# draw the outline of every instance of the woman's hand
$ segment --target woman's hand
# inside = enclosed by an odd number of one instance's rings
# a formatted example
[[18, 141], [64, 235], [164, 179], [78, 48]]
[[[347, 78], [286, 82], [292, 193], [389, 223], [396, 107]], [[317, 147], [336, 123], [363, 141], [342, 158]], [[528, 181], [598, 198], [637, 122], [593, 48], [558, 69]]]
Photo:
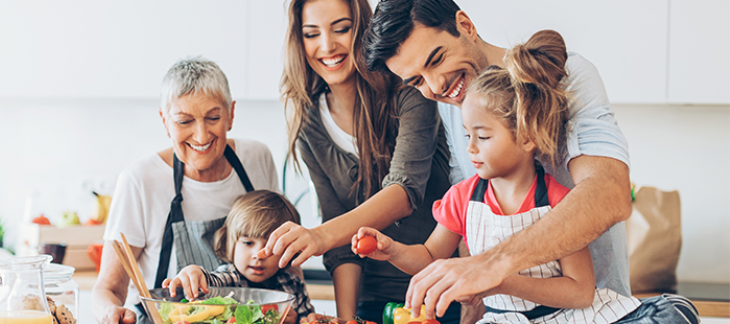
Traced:
[[325, 244], [325, 239], [317, 232], [317, 228], [313, 229], [307, 229], [302, 226], [292, 222], [286, 222], [273, 232], [269, 237], [263, 253], [267, 257], [273, 255], [281, 255], [279, 263], [279, 268], [285, 268], [293, 258], [291, 266], [299, 266], [312, 256], [318, 256], [324, 254], [330, 247]]
[[118, 306], [112, 306], [106, 311], [103, 317], [100, 322], [102, 324], [120, 324], [118, 323], [131, 324], [136, 323], [136, 314], [134, 311]]
[[[353, 252], [361, 257], [368, 257], [376, 260], [385, 261], [389, 260], [395, 251], [394, 252], [395, 247], [392, 239], [373, 228], [367, 227], [361, 227], [355, 235], [353, 235], [351, 243], [351, 248]], [[366, 254], [361, 254], [364, 251], [358, 250], [358, 241], [367, 236], [375, 238], [376, 244], [376, 248], [373, 252]]]
[[182, 269], [174, 279], [165, 279], [162, 284], [162, 288], [169, 288], [171, 297], [175, 297], [177, 287], [182, 286], [186, 297], [191, 301], [199, 296], [199, 290], [202, 290], [205, 294], [209, 293], [207, 280], [203, 272], [199, 266], [195, 265], [190, 265]]
[[[127, 288], [130, 281], [112, 245], [112, 241], [105, 241], [102, 254], [101, 268], [98, 277], [105, 280], [97, 280], [92, 289], [92, 310], [95, 318], [99, 323], [106, 324], [116, 324], [120, 323], [129, 324], [136, 323], [136, 313], [129, 309], [124, 308], [123, 305], [127, 296]], [[142, 252], [142, 248], [131, 246], [132, 254], [137, 259]]]

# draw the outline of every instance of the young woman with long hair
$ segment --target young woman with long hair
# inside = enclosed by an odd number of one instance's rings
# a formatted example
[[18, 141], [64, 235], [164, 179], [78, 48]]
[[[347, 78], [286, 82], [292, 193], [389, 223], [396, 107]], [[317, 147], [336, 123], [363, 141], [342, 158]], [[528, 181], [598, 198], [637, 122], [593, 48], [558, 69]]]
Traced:
[[[423, 243], [436, 226], [430, 208], [434, 200], [439, 199], [449, 188], [449, 156], [444, 133], [435, 103], [424, 98], [417, 90], [404, 88], [399, 78], [390, 73], [367, 72], [362, 54], [361, 37], [373, 14], [367, 0], [293, 0], [289, 7], [289, 25], [286, 38], [284, 70], [281, 89], [286, 106], [289, 125], [289, 152], [294, 161], [304, 161], [316, 190], [324, 223], [310, 230], [289, 222], [273, 232], [265, 249], [267, 254], [281, 255], [280, 266], [285, 267], [293, 258], [293, 265], [300, 265], [311, 256], [324, 254], [324, 263], [334, 281], [338, 318], [349, 320], [356, 315], [364, 319], [380, 322], [385, 303], [403, 301], [410, 277], [386, 262], [360, 258], [351, 252], [348, 245], [351, 237], [362, 226], [375, 227], [406, 244]], [[458, 322], [458, 306], [453, 308], [454, 320]]]

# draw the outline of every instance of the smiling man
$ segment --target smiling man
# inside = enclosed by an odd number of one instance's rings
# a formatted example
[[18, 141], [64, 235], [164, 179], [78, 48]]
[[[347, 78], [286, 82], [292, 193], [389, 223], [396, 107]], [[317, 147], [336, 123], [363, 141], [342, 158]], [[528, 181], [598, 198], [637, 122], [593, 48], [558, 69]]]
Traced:
[[[559, 160], [552, 169], [548, 160], [541, 163], [563, 185], [572, 189], [562, 202], [541, 222], [477, 256], [436, 261], [413, 278], [406, 299], [416, 311], [424, 302], [428, 314], [441, 313], [452, 300], [465, 301], [484, 294], [501, 283], [506, 276], [542, 263], [569, 255], [590, 244], [594, 265], [597, 288], [606, 287], [630, 296], [625, 228], [622, 222], [631, 215], [628, 145], [615, 120], [601, 78], [593, 65], [576, 53], [570, 53], [566, 66], [569, 74], [564, 86], [572, 95], [570, 118], [565, 127], [566, 141], [561, 143]], [[405, 84], [417, 88], [426, 97], [449, 105], [439, 105], [453, 147], [452, 156], [468, 159], [465, 146], [459, 144], [458, 134], [462, 132], [460, 115], [454, 106], [460, 106], [470, 83], [489, 65], [502, 66], [506, 50], [490, 44], [480, 38], [470, 18], [452, 0], [387, 0], [379, 3], [371, 24], [365, 35], [367, 64], [370, 70], [389, 70], [400, 76]]]

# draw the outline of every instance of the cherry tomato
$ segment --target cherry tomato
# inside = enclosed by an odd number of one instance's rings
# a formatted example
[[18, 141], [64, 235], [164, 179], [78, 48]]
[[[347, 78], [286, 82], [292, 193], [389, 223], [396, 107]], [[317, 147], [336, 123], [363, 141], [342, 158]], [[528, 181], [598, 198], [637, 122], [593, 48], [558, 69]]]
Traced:
[[273, 304], [271, 305], [263, 305], [261, 306], [261, 310], [262, 314], [266, 314], [269, 309], [273, 309], [277, 311], [278, 311], [278, 309], [277, 305]]
[[334, 317], [325, 317], [309, 322], [309, 324], [323, 324], [336, 323]]
[[351, 320], [345, 323], [348, 324], [360, 324], [358, 321], [353, 319], [354, 320]]
[[230, 317], [232, 318], [228, 318], [230, 319], [226, 321], [226, 324], [235, 324], [236, 322], [236, 321], [235, 317]]
[[358, 240], [358, 241], [356, 245], [356, 249], [358, 254], [365, 255], [369, 254], [375, 251], [377, 247], [377, 242], [375, 238], [371, 236], [365, 236]]

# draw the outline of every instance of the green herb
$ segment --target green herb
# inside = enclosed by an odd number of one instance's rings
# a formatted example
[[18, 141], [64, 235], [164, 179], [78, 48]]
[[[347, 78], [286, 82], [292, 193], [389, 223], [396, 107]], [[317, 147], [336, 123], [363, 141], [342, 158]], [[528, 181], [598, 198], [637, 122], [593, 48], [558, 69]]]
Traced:
[[190, 302], [186, 299], [184, 297], [181, 301], [180, 299], [180, 303], [186, 303]]

